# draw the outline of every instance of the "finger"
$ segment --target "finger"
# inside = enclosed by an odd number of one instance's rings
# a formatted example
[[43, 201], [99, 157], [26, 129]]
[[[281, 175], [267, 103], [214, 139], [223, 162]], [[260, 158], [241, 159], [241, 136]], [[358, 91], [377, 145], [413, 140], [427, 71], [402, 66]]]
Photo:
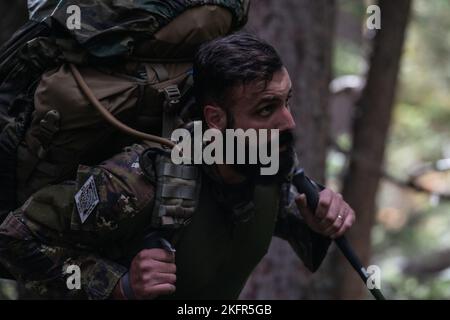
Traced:
[[176, 267], [175, 263], [171, 263], [163, 262], [156, 260], [152, 259], [148, 259], [142, 261], [139, 266], [140, 270], [144, 271], [148, 271], [164, 273], [176, 273]]
[[146, 289], [147, 293], [147, 297], [148, 299], [152, 299], [158, 296], [162, 295], [166, 295], [174, 293], [176, 291], [176, 287], [172, 284], [167, 283], [163, 284], [160, 284], [152, 286], [150, 286]]
[[340, 197], [339, 197], [335, 194], [332, 198], [330, 204], [328, 208], [328, 212], [326, 213], [324, 218], [320, 221], [320, 224], [323, 229], [326, 229], [334, 224], [336, 219], [337, 219], [338, 215], [341, 211], [342, 207], [342, 202]]
[[295, 201], [297, 205], [298, 206], [303, 209], [306, 208], [307, 208], [307, 199], [305, 194], [300, 194], [296, 196]]
[[347, 230], [351, 227], [355, 219], [353, 212], [351, 209], [349, 209], [351, 212], [347, 214], [345, 220], [341, 226], [338, 231], [331, 235], [331, 238], [334, 239], [338, 238], [344, 235]]
[[[307, 207], [307, 201], [305, 193], [300, 195], [298, 195], [295, 200], [301, 214], [306, 221], [311, 221], [314, 219], [316, 219], [313, 212]], [[315, 221], [316, 223], [319, 221]]]
[[158, 248], [153, 248], [155, 249], [147, 249], [143, 250], [138, 254], [140, 254], [140, 258], [145, 260], [150, 259], [158, 260], [158, 261], [171, 263], [175, 261], [175, 254], [166, 250]]
[[176, 275], [172, 273], [156, 273], [152, 275], [152, 278], [149, 282], [153, 283], [151, 284], [153, 285], [164, 284], [168, 283], [171, 284], [175, 284], [176, 280]]
[[319, 200], [318, 205], [316, 209], [315, 216], [320, 219], [324, 219], [326, 216], [328, 212], [333, 199], [333, 193], [330, 189], [325, 189], [319, 193]]
[[324, 232], [324, 235], [329, 236], [330, 236], [338, 232], [343, 225], [347, 216], [347, 212], [346, 214], [345, 211], [340, 211], [333, 223], [328, 227], [326, 229]]

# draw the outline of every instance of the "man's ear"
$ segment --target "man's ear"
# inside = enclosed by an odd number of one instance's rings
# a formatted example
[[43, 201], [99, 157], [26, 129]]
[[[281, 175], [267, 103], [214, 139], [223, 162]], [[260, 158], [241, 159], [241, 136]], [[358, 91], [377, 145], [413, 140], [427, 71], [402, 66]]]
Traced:
[[226, 128], [227, 120], [227, 115], [225, 111], [221, 108], [216, 106], [210, 105], [206, 105], [203, 109], [204, 118], [209, 128], [213, 128], [217, 129], [221, 131], [225, 129]]

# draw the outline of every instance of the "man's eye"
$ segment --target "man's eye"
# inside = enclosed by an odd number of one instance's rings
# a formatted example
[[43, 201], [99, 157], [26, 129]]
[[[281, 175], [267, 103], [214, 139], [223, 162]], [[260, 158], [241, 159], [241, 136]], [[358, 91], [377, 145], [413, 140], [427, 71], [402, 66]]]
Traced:
[[269, 116], [273, 111], [274, 107], [272, 106], [266, 106], [262, 108], [261, 107], [258, 111], [258, 114], [261, 116]]
[[288, 97], [287, 101], [286, 99], [286, 104], [285, 104], [288, 109], [290, 109], [291, 105], [291, 97]]
[[289, 96], [286, 100], [286, 105], [289, 107], [291, 104], [292, 100], [292, 96]]

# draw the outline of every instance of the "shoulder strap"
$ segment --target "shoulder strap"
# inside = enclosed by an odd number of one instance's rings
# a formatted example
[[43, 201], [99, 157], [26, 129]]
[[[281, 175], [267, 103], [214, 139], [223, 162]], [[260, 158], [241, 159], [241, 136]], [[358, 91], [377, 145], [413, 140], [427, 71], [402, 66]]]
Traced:
[[156, 185], [155, 200], [155, 204], [151, 223], [153, 228], [176, 229], [189, 223], [197, 207], [201, 183], [199, 167], [195, 165], [186, 165], [182, 164], [178, 165], [173, 164], [170, 158], [170, 152], [159, 148], [149, 148], [143, 152], [140, 158], [140, 166], [146, 175], [154, 179]]
[[197, 208], [199, 201], [201, 185], [201, 179], [200, 168], [195, 165], [173, 164], [171, 160], [169, 151], [159, 148], [149, 148], [142, 153], [139, 162], [144, 174], [154, 181], [156, 186], [155, 195], [155, 202], [152, 215], [151, 230], [159, 230], [171, 240], [172, 245], [176, 245], [185, 226], [189, 224]]

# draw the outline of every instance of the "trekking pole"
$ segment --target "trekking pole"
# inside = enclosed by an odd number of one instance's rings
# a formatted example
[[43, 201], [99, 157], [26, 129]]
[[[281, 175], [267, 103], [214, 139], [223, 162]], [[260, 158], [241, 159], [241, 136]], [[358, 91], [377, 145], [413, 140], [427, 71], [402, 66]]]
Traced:
[[[319, 195], [317, 190], [311, 182], [306, 177], [303, 169], [298, 169], [294, 175], [292, 182], [297, 189], [299, 193], [305, 194], [307, 200], [307, 204], [310, 209], [315, 213], [319, 200]], [[348, 261], [358, 274], [366, 286], [367, 287], [369, 276], [366, 271], [362, 264], [344, 235], [334, 240], [336, 244]], [[371, 289], [367, 288], [376, 300], [385, 300], [385, 298], [380, 290], [376, 288]]]

